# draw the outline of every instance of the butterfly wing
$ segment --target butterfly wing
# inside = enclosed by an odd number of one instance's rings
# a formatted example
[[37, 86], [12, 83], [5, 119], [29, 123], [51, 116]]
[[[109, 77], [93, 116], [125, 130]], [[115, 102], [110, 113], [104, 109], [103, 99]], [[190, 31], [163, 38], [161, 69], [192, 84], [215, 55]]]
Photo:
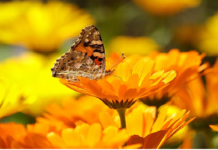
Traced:
[[86, 27], [82, 30], [78, 39], [71, 47], [69, 51], [64, 54], [59, 58], [56, 61], [53, 68], [51, 69], [52, 71], [52, 76], [54, 77], [63, 78], [67, 79], [71, 81], [79, 81], [77, 77], [79, 76], [82, 77], [86, 77], [92, 79], [98, 79], [105, 75], [105, 52], [102, 39], [100, 34], [98, 30], [95, 26], [91, 25]]

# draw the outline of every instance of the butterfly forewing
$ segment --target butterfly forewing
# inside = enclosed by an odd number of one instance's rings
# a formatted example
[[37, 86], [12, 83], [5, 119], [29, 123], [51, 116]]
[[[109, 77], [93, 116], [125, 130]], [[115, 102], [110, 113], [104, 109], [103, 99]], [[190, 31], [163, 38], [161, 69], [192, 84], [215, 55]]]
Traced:
[[92, 79], [98, 79], [104, 76], [105, 74], [105, 52], [102, 40], [100, 34], [98, 30], [95, 26], [91, 25], [83, 29], [82, 30], [78, 39], [71, 47], [70, 50], [57, 59], [55, 64], [53, 68], [51, 69], [52, 71], [52, 75], [53, 77], [64, 78], [74, 82], [78, 80], [79, 82], [78, 77], [86, 77]]

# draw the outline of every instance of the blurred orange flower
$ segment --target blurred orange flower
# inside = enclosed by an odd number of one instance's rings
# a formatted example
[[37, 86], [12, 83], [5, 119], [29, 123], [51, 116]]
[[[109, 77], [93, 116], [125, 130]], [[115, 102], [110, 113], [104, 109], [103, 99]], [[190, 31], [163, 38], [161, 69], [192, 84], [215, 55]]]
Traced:
[[210, 128], [218, 132], [218, 126], [212, 125], [210, 125]]
[[11, 144], [15, 141], [19, 139], [24, 136], [25, 136], [26, 132], [24, 125], [20, 124], [11, 123], [3, 124], [1, 122], [0, 127], [0, 148], [2, 149], [11, 148]]
[[95, 123], [91, 125], [86, 124], [82, 123], [83, 124], [78, 125], [74, 128], [67, 128], [65, 127], [61, 128], [60, 132], [55, 132], [47, 130], [46, 132], [41, 132], [45, 131], [46, 126], [39, 126], [36, 128], [30, 128], [31, 125], [25, 129], [24, 125], [11, 123], [6, 124], [0, 124], [0, 132], [1, 130], [0, 139], [0, 148], [39, 148], [122, 148], [123, 146], [129, 138], [128, 134], [127, 134], [125, 129], [121, 130], [114, 126], [109, 126], [104, 130], [99, 123]]
[[195, 46], [200, 43], [199, 40], [200, 40], [199, 35], [199, 34], [202, 30], [202, 26], [199, 24], [184, 24], [186, 25], [181, 25], [174, 29], [174, 36], [176, 41], [182, 45], [186, 45]]
[[151, 13], [158, 16], [167, 16], [172, 15], [179, 12], [183, 10], [191, 7], [195, 7], [199, 5], [201, 1], [202, 0], [182, 0], [178, 1], [172, 0], [151, 0], [133, 0], [138, 6]]
[[155, 63], [154, 61], [149, 61], [145, 59], [140, 59], [132, 68], [125, 62], [119, 64], [114, 73], [114, 75], [98, 80], [91, 80], [87, 78], [80, 78], [80, 82], [71, 82], [64, 79], [60, 79], [60, 82], [70, 88], [78, 92], [99, 98], [108, 106], [115, 109], [122, 108], [129, 108], [133, 104], [134, 104], [137, 99], [147, 96], [159, 90], [164, 87], [175, 78], [176, 74], [174, 71], [170, 71], [166, 72], [162, 71], [154, 71]]
[[183, 109], [187, 109], [191, 111], [191, 116], [195, 116], [197, 117], [195, 121], [193, 123], [194, 127], [199, 128], [204, 127], [208, 127], [209, 124], [213, 124], [218, 123], [217, 121], [218, 115], [218, 108], [217, 103], [218, 95], [217, 91], [218, 87], [218, 78], [217, 80], [218, 72], [218, 58], [217, 60], [213, 67], [208, 72], [205, 76], [206, 80], [206, 88], [201, 78], [198, 78], [190, 82], [178, 91], [174, 99], [173, 100], [173, 104]]
[[27, 48], [27, 49], [39, 52], [44, 52], [46, 53], [56, 51], [58, 50], [65, 40], [72, 38], [78, 35], [81, 29], [86, 26], [94, 23], [94, 19], [84, 10], [81, 9], [74, 5], [69, 4], [56, 1], [52, 1], [44, 3], [37, 1], [26, 1], [20, 2], [17, 1], [15, 2], [0, 3], [0, 33], [1, 31], [0, 40], [1, 43], [14, 44], [21, 44]]
[[127, 134], [125, 129], [119, 130], [118, 128], [114, 126], [110, 126], [105, 129], [102, 129], [101, 125], [98, 123], [91, 124], [93, 125], [83, 124], [79, 125], [73, 129], [74, 128], [67, 128], [62, 130], [61, 134], [52, 133], [52, 132], [47, 135], [48, 138], [51, 143], [57, 148], [85, 148], [89, 148], [93, 149], [94, 147], [95, 149], [102, 148], [114, 148], [119, 149], [117, 148], [122, 148], [125, 143], [129, 138], [128, 134]]
[[178, 91], [180, 87], [190, 80], [194, 79], [198, 76], [197, 73], [198, 73], [205, 69], [209, 65], [205, 64], [201, 65], [202, 59], [203, 59], [205, 55], [203, 54], [199, 55], [198, 51], [180, 52], [180, 51], [176, 49], [172, 49], [170, 52], [166, 53], [153, 53], [148, 57], [156, 62], [155, 68], [156, 72], [158, 70], [163, 70], [167, 71], [174, 70], [177, 74], [177, 75], [173, 81], [167, 86], [161, 90], [154, 94], [152, 94], [148, 96], [141, 100], [145, 103], [145, 104], [158, 107], [164, 104], [169, 101], [174, 94]]
[[77, 122], [80, 121], [90, 124], [94, 123], [99, 122], [99, 113], [103, 111], [106, 111], [111, 114], [113, 113], [113, 110], [109, 109], [105, 104], [98, 99], [94, 97], [87, 96], [83, 96], [78, 99], [71, 98], [67, 98], [63, 99], [62, 104], [62, 106], [56, 105], [58, 104], [53, 104], [47, 107], [46, 110], [47, 112], [43, 114], [43, 117], [37, 117], [37, 121], [41, 124], [50, 124], [59, 123], [57, 124], [63, 123], [64, 126], [69, 127], [75, 127]]

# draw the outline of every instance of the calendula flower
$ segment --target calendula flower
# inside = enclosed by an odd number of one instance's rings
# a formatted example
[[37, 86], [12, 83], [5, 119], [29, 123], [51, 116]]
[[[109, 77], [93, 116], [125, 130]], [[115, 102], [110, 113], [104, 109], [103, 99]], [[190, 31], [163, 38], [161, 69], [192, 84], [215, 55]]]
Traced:
[[26, 133], [26, 131], [24, 125], [11, 123], [3, 124], [1, 122], [0, 127], [0, 133], [1, 131], [0, 138], [0, 148], [4, 149], [9, 148], [11, 148], [11, 143], [12, 145], [13, 141], [17, 140], [21, 137], [23, 137]]
[[142, 59], [135, 64], [131, 69], [128, 64], [124, 62], [119, 64], [114, 73], [114, 75], [98, 80], [91, 80], [87, 78], [80, 78], [80, 82], [71, 82], [64, 79], [60, 79], [60, 82], [70, 88], [78, 92], [99, 98], [108, 106], [115, 109], [124, 108], [129, 108], [133, 104], [134, 104], [137, 99], [147, 96], [159, 90], [165, 86], [175, 78], [176, 74], [174, 71], [165, 72], [161, 71], [154, 72], [154, 68], [155, 64], [153, 61], [149, 61]]
[[[40, 115], [44, 110], [45, 106], [49, 105], [52, 102], [60, 102], [61, 99], [67, 96], [79, 95], [78, 94], [59, 84], [58, 79], [56, 79], [51, 77], [50, 69], [53, 65], [54, 60], [57, 58], [57, 55], [50, 55], [46, 56], [34, 53], [25, 53], [20, 56], [8, 58], [4, 61], [0, 62], [0, 70], [1, 74], [0, 77], [4, 82], [6, 89], [12, 89], [13, 93], [9, 95], [7, 93], [8, 99], [6, 96], [4, 101], [10, 101], [10, 108], [7, 103], [3, 104], [4, 107], [8, 109], [12, 108], [21, 109], [21, 104], [18, 108], [18, 104], [25, 103], [27, 104], [24, 100], [28, 96], [32, 97], [28, 101], [28, 106], [24, 111], [25, 112], [32, 115]], [[22, 95], [15, 100], [16, 95], [19, 95], [20, 90]], [[13, 87], [13, 85], [16, 85], [16, 91]], [[14, 103], [13, 101], [14, 98]]]
[[125, 55], [138, 54], [145, 55], [151, 52], [159, 50], [160, 48], [156, 42], [152, 39], [148, 37], [137, 37], [123, 36], [120, 36], [113, 38], [109, 45], [108, 49], [114, 52], [120, 53], [125, 52]]
[[109, 107], [117, 110], [120, 117], [121, 124], [121, 128], [125, 128], [126, 125], [125, 120], [125, 113], [126, 109], [131, 107], [138, 99], [149, 95], [159, 90], [167, 85], [171, 81], [175, 78], [176, 74], [174, 71], [165, 72], [161, 71], [154, 72], [154, 68], [155, 62], [143, 59], [136, 63], [132, 68], [126, 63], [120, 63], [116, 69], [113, 76], [106, 77], [102, 79], [96, 80], [92, 80], [88, 78], [79, 77], [80, 82], [71, 82], [65, 79], [60, 79], [60, 82], [70, 88], [78, 92], [99, 98], [101, 100]]
[[202, 0], [183, 0], [179, 1], [169, 0], [161, 1], [163, 0], [152, 0], [154, 1], [146, 0], [133, 0], [137, 5], [150, 13], [159, 16], [169, 16], [179, 12], [183, 10], [191, 7], [195, 7], [199, 5], [201, 1]]
[[24, 110], [25, 108], [35, 102], [35, 97], [30, 95], [27, 90], [28, 89], [19, 89], [18, 85], [15, 84], [10, 87], [7, 88], [4, 83], [5, 82], [0, 80], [0, 92], [1, 90], [0, 99], [0, 119], [4, 117], [8, 116], [14, 113]]
[[57, 148], [84, 148], [89, 148], [93, 149], [104, 148], [122, 148], [123, 146], [129, 138], [128, 134], [127, 134], [125, 129], [119, 130], [117, 127], [113, 126], [109, 126], [105, 129], [102, 129], [101, 125], [98, 123], [97, 123], [90, 125], [86, 124], [82, 124], [73, 129], [74, 128], [67, 128], [62, 130], [61, 134], [53, 133], [52, 132], [47, 135], [48, 138], [51, 143]]
[[218, 28], [217, 30], [218, 21], [217, 23], [218, 17], [218, 11], [215, 15], [209, 18], [204, 26], [204, 27], [201, 31], [199, 35], [200, 37], [199, 41], [197, 43], [200, 50], [207, 53], [207, 55], [217, 55], [218, 53], [218, 49], [217, 42], [216, 42], [218, 39]]
[[62, 127], [60, 132], [55, 132], [50, 126], [50, 130], [47, 126], [41, 126], [30, 125], [25, 129], [24, 125], [11, 123], [5, 124], [0, 124], [0, 132], [1, 130], [0, 139], [0, 148], [58, 148], [122, 148], [129, 138], [128, 134], [127, 134], [125, 129], [121, 130], [115, 126], [108, 126], [107, 128], [103, 129], [99, 123], [95, 123], [91, 125], [82, 123], [83, 124], [78, 125], [74, 128], [70, 128]]
[[83, 27], [94, 23], [94, 20], [85, 10], [81, 9], [74, 5], [60, 2], [56, 1], [52, 1], [44, 3], [37, 1], [25, 1], [21, 2], [16, 2], [0, 3], [0, 31], [1, 33], [0, 38], [0, 42], [10, 44], [21, 44], [27, 48], [27, 49], [39, 52], [43, 52], [47, 53], [57, 51], [65, 40], [72, 38], [78, 35], [80, 31]]
[[[159, 148], [171, 137], [189, 123], [195, 118], [190, 119], [186, 123], [185, 120], [188, 116], [189, 112], [187, 112], [183, 110], [169, 117], [167, 117], [167, 108], [162, 109], [157, 118], [156, 117], [156, 108], [154, 107], [150, 107], [146, 109], [142, 109], [142, 107], [137, 107], [139, 108], [134, 108], [133, 110], [126, 114], [126, 127], [127, 133], [132, 137], [128, 140], [127, 144], [134, 144], [138, 143], [142, 144], [142, 148]], [[101, 112], [101, 121], [104, 127], [107, 127], [107, 125], [117, 125], [116, 118], [112, 118], [112, 117], [103, 112], [102, 114]], [[107, 121], [107, 120], [111, 120], [112, 121]]]
[[217, 60], [213, 67], [208, 72], [205, 76], [206, 80], [206, 86], [205, 86], [203, 81], [201, 78], [197, 78], [194, 80], [190, 82], [178, 91], [175, 98], [173, 98], [173, 104], [176, 105], [181, 108], [184, 109], [184, 108], [190, 110], [190, 115], [193, 116], [197, 116], [196, 120], [192, 123], [192, 126], [196, 129], [206, 128], [207, 127], [211, 124], [215, 124], [217, 123], [218, 113], [217, 101], [218, 95], [217, 90], [218, 86], [218, 82], [217, 78], [218, 74], [218, 60]]
[[207, 67], [207, 64], [205, 64], [201, 65], [202, 59], [203, 59], [205, 55], [204, 54], [200, 55], [197, 51], [181, 52], [180, 51], [176, 49], [172, 49], [170, 52], [166, 53], [156, 53], [149, 56], [149, 58], [150, 58], [156, 62], [155, 70], [162, 70], [160, 69], [167, 71], [174, 70], [178, 74], [177, 75], [174, 80], [172, 80], [171, 84], [154, 94], [148, 96], [142, 99], [143, 102], [148, 105], [155, 106], [159, 107], [169, 101], [174, 94], [178, 91], [180, 87], [190, 80], [191, 80], [197, 77], [197, 73], [201, 72], [203, 70]]
[[29, 148], [29, 149], [36, 148], [55, 148], [49, 141], [46, 136], [47, 135], [32, 132], [28, 132], [22, 124], [6, 123], [8, 124], [0, 124], [0, 132], [1, 130], [0, 139], [0, 148], [8, 148], [12, 149]]
[[86, 122], [84, 123], [92, 124], [98, 122], [99, 122], [99, 113], [103, 111], [106, 111], [111, 114], [113, 113], [111, 109], [110, 109], [100, 101], [97, 98], [88, 96], [83, 96], [78, 99], [71, 98], [67, 98], [62, 101], [62, 107], [57, 104], [52, 104], [46, 108], [47, 112], [43, 114], [43, 117], [37, 117], [37, 121], [41, 124], [47, 124], [51, 123], [51, 126], [54, 122], [57, 123], [62, 123], [67, 127], [75, 127], [76, 123], [79, 121]]

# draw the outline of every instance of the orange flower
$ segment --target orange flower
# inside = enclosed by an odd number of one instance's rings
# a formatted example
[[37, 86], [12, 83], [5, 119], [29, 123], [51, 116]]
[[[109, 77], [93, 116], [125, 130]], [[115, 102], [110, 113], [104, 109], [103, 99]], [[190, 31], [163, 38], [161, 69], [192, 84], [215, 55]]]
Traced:
[[145, 10], [155, 15], [161, 16], [165, 16], [172, 15], [176, 13], [181, 11], [190, 7], [195, 7], [199, 5], [201, 1], [202, 0], [182, 0], [178, 1], [172, 0], [151, 0], [133, 0], [133, 1]]
[[[181, 129], [193, 120], [194, 118], [190, 119], [186, 123], [185, 120], [188, 116], [189, 112], [186, 112], [186, 110], [184, 110], [167, 118], [167, 108], [162, 109], [158, 116], [156, 120], [155, 121], [156, 115], [156, 108], [154, 107], [150, 107], [146, 110], [142, 108], [139, 107], [134, 109], [130, 112], [126, 114], [126, 122], [127, 120], [126, 128], [127, 132], [131, 137], [129, 141], [128, 140], [128, 144], [132, 144], [141, 143], [143, 146], [143, 148], [159, 148], [171, 137]], [[100, 116], [101, 116], [101, 123], [102, 123], [104, 127], [106, 127], [110, 125], [119, 125], [116, 116], [114, 119], [110, 116], [103, 112]]]
[[183, 109], [187, 109], [191, 111], [191, 116], [196, 116], [197, 118], [192, 124], [193, 126], [197, 128], [208, 127], [208, 125], [218, 123], [217, 121], [218, 115], [218, 108], [217, 103], [218, 95], [217, 91], [218, 87], [218, 78], [217, 80], [218, 72], [218, 58], [215, 64], [205, 76], [206, 80], [206, 88], [201, 78], [198, 78], [190, 82], [181, 89], [179, 90], [174, 99], [173, 104]]
[[37, 121], [41, 124], [45, 125], [46, 126], [54, 126], [54, 124], [56, 124], [60, 127], [55, 127], [57, 132], [61, 130], [58, 130], [62, 127], [60, 126], [71, 127], [75, 127], [77, 122], [80, 121], [90, 124], [91, 124], [95, 123], [100, 121], [99, 120], [98, 114], [103, 111], [106, 111], [111, 114], [113, 113], [111, 109], [110, 109], [106, 106], [100, 101], [96, 98], [88, 96], [83, 96], [78, 99], [71, 98], [67, 98], [62, 101], [62, 107], [56, 104], [49, 105], [46, 109], [47, 113], [43, 113], [43, 117], [37, 117]]
[[158, 53], [150, 55], [149, 58], [153, 59], [156, 63], [155, 70], [163, 70], [167, 71], [174, 70], [177, 74], [177, 75], [174, 80], [172, 80], [171, 84], [170, 84], [161, 90], [154, 94], [150, 95], [146, 97], [142, 100], [145, 104], [152, 106], [156, 106], [158, 107], [164, 104], [169, 101], [174, 94], [179, 90], [179, 88], [187, 82], [197, 77], [197, 75], [196, 74], [203, 70], [208, 65], [201, 65], [202, 60], [205, 54], [199, 55], [199, 53], [195, 51], [184, 52], [180, 52], [176, 49], [172, 49], [169, 53]]
[[91, 80], [87, 78], [80, 78], [80, 82], [71, 82], [64, 79], [60, 79], [60, 82], [70, 88], [78, 92], [99, 98], [108, 106], [115, 109], [122, 108], [129, 108], [133, 104], [134, 104], [137, 99], [147, 96], [159, 90], [164, 87], [175, 78], [176, 74], [174, 71], [170, 71], [166, 72], [162, 71], [154, 71], [155, 64], [154, 61], [144, 59], [140, 59], [132, 68], [125, 62], [119, 64], [114, 73], [114, 75], [98, 80]]
[[211, 129], [212, 129], [218, 132], [218, 126], [213, 125], [209, 125]]
[[109, 126], [103, 130], [99, 123], [95, 123], [91, 125], [86, 124], [82, 123], [78, 125], [74, 128], [70, 128], [62, 127], [59, 132], [52, 130], [52, 126], [47, 126], [38, 124], [32, 125], [28, 125], [26, 130], [24, 126], [25, 125], [10, 123], [6, 124], [0, 124], [0, 132], [1, 130], [0, 139], [0, 148], [40, 148], [122, 148], [129, 138], [128, 134], [127, 134], [125, 129], [120, 130], [115, 126]]
[[7, 123], [5, 124], [0, 124], [0, 148], [11, 148], [11, 144], [15, 141], [22, 137], [26, 134], [26, 131], [24, 125], [11, 123]]
[[102, 129], [101, 125], [98, 123], [96, 123], [91, 125], [85, 124], [78, 125], [76, 128], [67, 128], [62, 130], [61, 134], [54, 133], [52, 132], [47, 135], [48, 138], [51, 143], [57, 148], [85, 148], [102, 148], [121, 148], [125, 143], [128, 139], [129, 137], [124, 129], [120, 130], [116, 127], [114, 126], [110, 126], [105, 129]]
[[8, 123], [4, 124], [0, 124], [0, 148], [13, 148], [11, 149], [17, 148], [15, 149], [22, 148], [54, 148], [48, 140], [46, 136], [46, 135], [40, 133], [34, 132], [29, 132], [29, 131], [25, 129], [24, 125], [20, 124]]

